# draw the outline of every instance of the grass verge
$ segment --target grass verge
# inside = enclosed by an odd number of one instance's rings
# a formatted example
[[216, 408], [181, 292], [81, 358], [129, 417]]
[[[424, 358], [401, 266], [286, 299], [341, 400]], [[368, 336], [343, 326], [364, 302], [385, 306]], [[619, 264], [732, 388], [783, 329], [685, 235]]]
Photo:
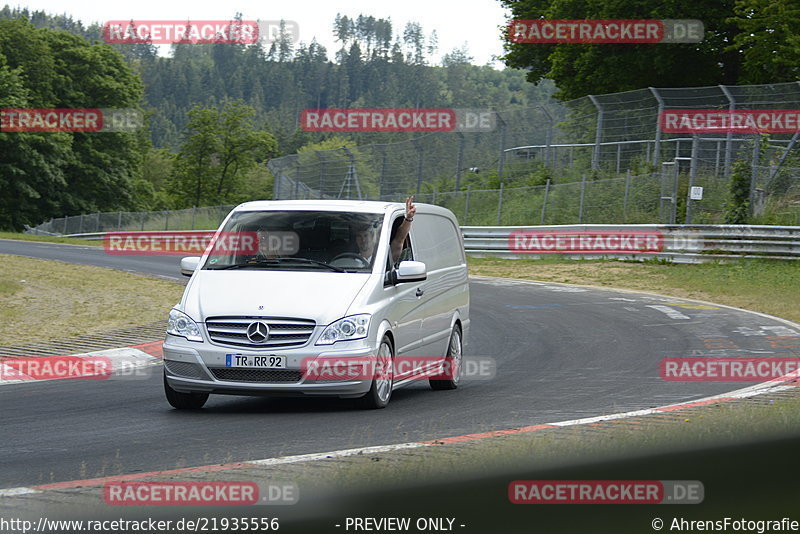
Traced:
[[55, 261], [35, 259], [10, 255], [0, 255], [0, 345], [11, 345], [37, 340], [63, 338], [145, 324], [165, 319], [169, 310], [180, 298], [184, 287], [177, 284], [104, 268], [71, 264]]
[[649, 262], [625, 262], [613, 260], [569, 260], [556, 257], [541, 260], [482, 258], [470, 258], [468, 262], [470, 275], [478, 275], [619, 288], [666, 294], [677, 297], [710, 301], [773, 315], [800, 323], [800, 262], [777, 262], [750, 260], [732, 263], [680, 264]]
[[5, 239], [23, 241], [43, 242], [69, 244], [96, 246], [102, 246], [102, 240], [84, 240], [73, 238], [62, 237], [54, 236], [38, 235], [18, 233], [8, 232], [0, 232], [0, 239]]

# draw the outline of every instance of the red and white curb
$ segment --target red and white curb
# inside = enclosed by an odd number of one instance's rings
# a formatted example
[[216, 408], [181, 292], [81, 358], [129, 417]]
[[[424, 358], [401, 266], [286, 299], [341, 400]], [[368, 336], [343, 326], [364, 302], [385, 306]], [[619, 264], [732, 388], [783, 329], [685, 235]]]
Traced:
[[800, 370], [779, 379], [758, 384], [720, 395], [708, 397], [699, 400], [653, 408], [529, 426], [442, 438], [433, 440], [357, 448], [229, 463], [104, 477], [98, 478], [68, 481], [24, 487], [0, 489], [0, 498], [42, 493], [52, 490], [60, 490], [76, 488], [99, 486], [112, 482], [120, 482], [175, 475], [220, 472], [248, 468], [291, 464], [354, 456], [422, 448], [445, 444], [480, 440], [490, 438], [532, 432], [554, 428], [595, 424], [601, 422], [637, 417], [732, 401], [791, 389], [798, 386], [786, 384], [787, 381], [800, 379]]
[[[123, 372], [129, 373], [138, 369], [145, 368], [160, 363], [163, 357], [162, 348], [163, 342], [159, 341], [128, 347], [116, 348], [71, 355], [57, 356], [36, 356], [28, 358], [8, 357], [0, 357], [0, 386], [15, 384], [21, 384], [54, 380], [75, 379], [85, 379], [100, 375], [106, 377]], [[37, 361], [48, 363], [50, 367], [57, 367], [57, 363], [69, 363], [73, 368], [82, 369], [82, 373], [69, 373], [69, 376], [43, 378], [39, 376], [27, 374], [14, 365], [24, 359], [27, 365], [20, 367], [24, 369], [43, 367], [30, 364]], [[92, 366], [90, 362], [107, 361], [110, 366]], [[87, 362], [88, 365], [73, 365], [81, 362]]]

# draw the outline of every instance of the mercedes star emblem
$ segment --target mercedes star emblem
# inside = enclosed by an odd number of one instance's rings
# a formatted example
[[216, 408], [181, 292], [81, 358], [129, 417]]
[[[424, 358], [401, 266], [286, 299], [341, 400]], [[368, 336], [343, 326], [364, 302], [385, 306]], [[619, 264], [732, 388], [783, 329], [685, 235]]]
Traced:
[[257, 321], [250, 324], [247, 328], [246, 334], [248, 339], [253, 343], [258, 344], [264, 344], [269, 338], [269, 328], [267, 324], [261, 321]]

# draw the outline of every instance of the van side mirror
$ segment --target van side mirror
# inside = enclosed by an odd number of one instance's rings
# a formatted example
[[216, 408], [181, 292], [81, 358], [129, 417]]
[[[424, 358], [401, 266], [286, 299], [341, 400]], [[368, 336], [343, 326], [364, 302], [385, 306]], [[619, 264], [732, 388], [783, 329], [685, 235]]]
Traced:
[[422, 281], [427, 279], [427, 273], [425, 263], [417, 261], [402, 261], [396, 269], [392, 269], [387, 275], [386, 283], [390, 285], [395, 285], [399, 283], [413, 282]]
[[180, 271], [182, 275], [186, 276], [191, 277], [194, 272], [199, 264], [201, 257], [197, 256], [183, 257], [180, 262]]

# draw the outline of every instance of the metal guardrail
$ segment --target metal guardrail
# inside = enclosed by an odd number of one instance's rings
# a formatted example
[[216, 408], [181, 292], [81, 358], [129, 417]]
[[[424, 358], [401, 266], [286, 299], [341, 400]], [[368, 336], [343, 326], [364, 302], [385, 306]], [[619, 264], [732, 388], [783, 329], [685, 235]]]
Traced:
[[[510, 227], [506, 226], [483, 227], [471, 226], [461, 227], [467, 254], [476, 257], [488, 256], [508, 258], [538, 258], [552, 254], [560, 254], [572, 258], [619, 258], [639, 260], [658, 258], [679, 263], [695, 263], [746, 258], [800, 260], [800, 227], [740, 225], [650, 225], [587, 225]], [[636, 236], [640, 236], [641, 250], [636, 250]]]
[[[95, 232], [93, 233], [67, 234], [63, 235], [59, 234], [46, 234], [48, 235], [71, 238], [90, 241], [95, 240], [102, 240], [107, 233], [113, 233], [111, 232]], [[176, 230], [162, 231], [168, 234], [178, 232], [182, 234], [195, 234], [199, 236], [208, 234], [212, 234], [216, 232], [216, 229], [212, 230]], [[144, 235], [148, 235], [157, 234], [163, 232], [159, 230], [148, 230], [144, 231], [112, 232], [115, 233], [119, 233], [135, 235], [139, 234]], [[36, 234], [40, 236], [44, 234]]]
[[[750, 258], [789, 260], [800, 260], [800, 226], [712, 225], [588, 225], [533, 226], [461, 226], [467, 254], [474, 257], [530, 258], [535, 259], [546, 255], [559, 254], [573, 259], [614, 258], [643, 260], [650, 258], [658, 258], [679, 263], [700, 263], [710, 261]], [[93, 233], [71, 234], [62, 236], [88, 240], [101, 240], [106, 233]], [[214, 231], [194, 230], [185, 233], [207, 234]], [[152, 234], [158, 232], [129, 232], [133, 234]]]

